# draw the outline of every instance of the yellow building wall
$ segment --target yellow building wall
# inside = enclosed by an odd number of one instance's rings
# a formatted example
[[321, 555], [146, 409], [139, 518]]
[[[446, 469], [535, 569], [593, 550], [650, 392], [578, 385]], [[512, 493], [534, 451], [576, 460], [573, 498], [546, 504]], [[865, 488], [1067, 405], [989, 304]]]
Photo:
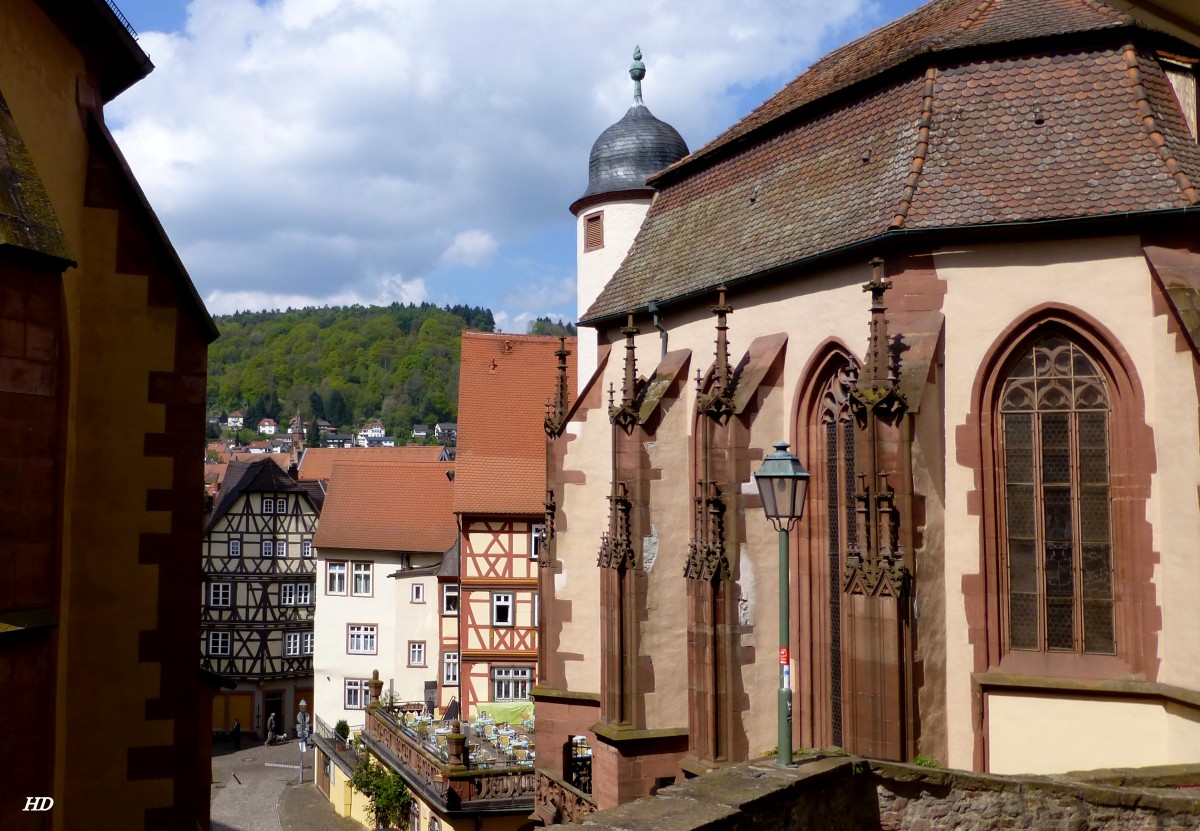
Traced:
[[[146, 456], [145, 435], [165, 432], [165, 406], [147, 403], [150, 372], [175, 369], [176, 310], [147, 308], [148, 277], [116, 273], [117, 211], [83, 207], [89, 150], [77, 103], [78, 78], [87, 74], [82, 58], [32, 0], [8, 0], [0, 13], [0, 76], [3, 93], [79, 265], [64, 272], [68, 425], [64, 441], [64, 494], [59, 652], [56, 706], [55, 829], [87, 824], [90, 817], [103, 816], [111, 827], [143, 827], [145, 810], [173, 805], [175, 782], [171, 777], [128, 781], [128, 748], [171, 746], [177, 724], [171, 718], [147, 718], [147, 703], [171, 695], [162, 686], [156, 659], [145, 659], [140, 633], [158, 630], [158, 566], [139, 563], [141, 535], [172, 532], [170, 511], [147, 511], [148, 491], [173, 488], [172, 460]], [[179, 775], [164, 769], [163, 777]]]
[[1196, 763], [1200, 758], [1200, 710], [1176, 704], [1133, 700], [998, 693], [986, 695], [988, 718], [988, 769], [995, 774], [1050, 774], [1089, 769]]

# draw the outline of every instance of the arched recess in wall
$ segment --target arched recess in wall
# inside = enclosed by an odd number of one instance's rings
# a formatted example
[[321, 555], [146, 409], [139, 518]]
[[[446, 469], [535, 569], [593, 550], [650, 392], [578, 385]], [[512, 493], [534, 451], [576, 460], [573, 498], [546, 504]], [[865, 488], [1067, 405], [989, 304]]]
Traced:
[[849, 394], [856, 380], [860, 364], [846, 345], [830, 339], [817, 348], [801, 377], [794, 412], [795, 452], [812, 474], [804, 518], [793, 538], [798, 549], [796, 604], [793, 613], [798, 623], [798, 647], [800, 654], [797, 721], [803, 746], [842, 746], [843, 685], [842, 646], [842, 583], [847, 543], [857, 534], [854, 497], [854, 420], [849, 407]]
[[1152, 429], [1145, 422], [1144, 395], [1131, 359], [1112, 333], [1082, 311], [1050, 305], [1038, 308], [1010, 326], [988, 351], [974, 382], [971, 415], [958, 434], [958, 461], [975, 469], [976, 491], [967, 502], [980, 517], [980, 574], [964, 578], [963, 587], [976, 673], [991, 670], [1036, 677], [1094, 680], [1134, 675], [1155, 681], [1158, 667], [1157, 642], [1161, 622], [1152, 579], [1157, 560], [1146, 512], [1152, 474], [1156, 466]]

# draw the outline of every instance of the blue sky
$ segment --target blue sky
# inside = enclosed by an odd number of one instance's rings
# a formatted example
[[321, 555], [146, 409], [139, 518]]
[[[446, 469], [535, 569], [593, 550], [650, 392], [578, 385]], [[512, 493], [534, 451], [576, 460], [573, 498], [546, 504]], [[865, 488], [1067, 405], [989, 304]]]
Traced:
[[574, 318], [575, 223], [567, 208], [586, 186], [588, 152], [596, 136], [625, 112], [633, 94], [627, 72], [633, 47], [640, 44], [649, 71], [643, 89], [650, 110], [679, 129], [692, 150], [709, 141], [829, 50], [917, 7], [917, 0], [623, 0], [589, 5], [567, 0], [519, 4], [478, 0], [117, 0], [157, 69], [107, 107], [109, 123], [211, 312], [321, 304], [425, 301], [489, 306], [505, 331], [520, 331], [538, 315]]

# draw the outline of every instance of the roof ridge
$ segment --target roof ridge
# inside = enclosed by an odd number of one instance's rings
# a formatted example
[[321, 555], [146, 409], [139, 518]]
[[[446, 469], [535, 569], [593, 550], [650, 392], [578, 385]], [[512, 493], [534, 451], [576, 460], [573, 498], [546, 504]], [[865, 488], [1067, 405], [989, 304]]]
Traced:
[[[897, 230], [903, 226], [915, 196], [928, 151], [938, 70], [935, 65], [926, 68], [922, 108], [918, 128], [917, 143], [914, 151], [911, 168], [905, 182], [902, 195], [898, 205], [896, 215], [888, 228]], [[984, 0], [985, 5], [992, 0]]]
[[[980, 0], [978, 6], [956, 27], [959, 34], [964, 33], [975, 26], [975, 25], [986, 12], [995, 7], [998, 0]], [[948, 35], [940, 39], [944, 41], [950, 39]]]
[[1160, 127], [1145, 86], [1140, 63], [1141, 56], [1131, 41], [1122, 47], [1122, 55], [1125, 61], [1126, 71], [1134, 97], [1136, 111], [1149, 140], [1167, 169], [1190, 204], [1197, 204], [1200, 200], [1200, 195], [1181, 166], [1173, 151], [1168, 147], [1165, 135]]

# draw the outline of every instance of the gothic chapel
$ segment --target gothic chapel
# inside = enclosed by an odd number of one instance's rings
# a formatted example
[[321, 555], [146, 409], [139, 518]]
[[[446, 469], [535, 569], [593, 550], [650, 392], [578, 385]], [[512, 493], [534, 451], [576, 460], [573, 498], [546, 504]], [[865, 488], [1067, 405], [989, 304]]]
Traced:
[[[690, 154], [677, 133], [644, 110], [637, 61], [635, 107], [593, 147], [588, 192], [578, 201], [580, 282], [581, 329], [578, 401], [549, 434], [553, 470], [541, 571], [538, 816], [551, 821], [626, 802], [686, 776], [776, 751], [779, 578], [776, 532], [766, 519], [752, 476], [777, 441], [786, 441], [812, 476], [803, 518], [790, 534], [790, 657], [793, 744], [906, 761], [923, 754], [948, 767], [1015, 774], [1195, 762], [1200, 740], [1200, 417], [1200, 155], [1196, 135], [1196, 65], [1200, 58], [1200, 15], [1186, 4], [1074, 0], [938, 0], [829, 54], [718, 138]], [[612, 130], [643, 167], [616, 162]]]

